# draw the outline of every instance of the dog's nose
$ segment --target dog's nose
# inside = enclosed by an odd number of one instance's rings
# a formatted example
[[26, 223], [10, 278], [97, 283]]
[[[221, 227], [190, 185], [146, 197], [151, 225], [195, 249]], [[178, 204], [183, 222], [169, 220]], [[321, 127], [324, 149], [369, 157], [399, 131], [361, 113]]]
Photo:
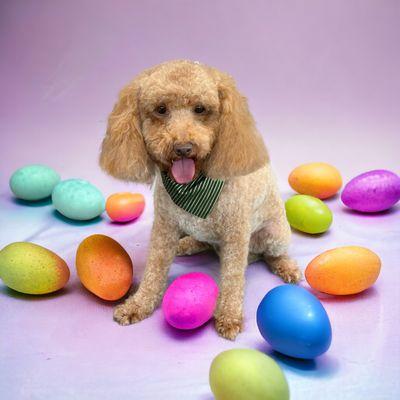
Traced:
[[188, 157], [191, 153], [193, 148], [193, 144], [190, 142], [186, 142], [188, 143], [184, 143], [176, 144], [174, 146], [174, 152], [180, 157]]

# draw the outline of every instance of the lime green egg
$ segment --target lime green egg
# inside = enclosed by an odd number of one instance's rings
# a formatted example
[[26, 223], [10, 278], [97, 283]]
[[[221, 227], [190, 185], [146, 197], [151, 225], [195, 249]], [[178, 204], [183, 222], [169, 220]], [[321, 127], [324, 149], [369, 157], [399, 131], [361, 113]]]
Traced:
[[287, 200], [285, 204], [287, 218], [291, 226], [296, 229], [303, 232], [313, 234], [323, 233], [329, 229], [333, 219], [331, 211], [325, 203], [319, 199], [308, 195], [295, 195]]
[[39, 295], [54, 292], [65, 286], [69, 279], [70, 273], [69, 269], [65, 261], [56, 254], [49, 250], [41, 246], [28, 242], [16, 242], [8, 245], [0, 251], [0, 277], [5, 285], [21, 293]]
[[16, 170], [11, 177], [9, 183], [11, 190], [17, 198], [29, 201], [35, 201], [50, 197], [55, 186], [60, 180], [59, 174], [51, 168], [43, 165], [29, 165]]
[[221, 353], [214, 359], [211, 365], [209, 375], [210, 386], [216, 400], [289, 400], [289, 388], [285, 377], [281, 369], [273, 359], [258, 351], [250, 349], [232, 349]]

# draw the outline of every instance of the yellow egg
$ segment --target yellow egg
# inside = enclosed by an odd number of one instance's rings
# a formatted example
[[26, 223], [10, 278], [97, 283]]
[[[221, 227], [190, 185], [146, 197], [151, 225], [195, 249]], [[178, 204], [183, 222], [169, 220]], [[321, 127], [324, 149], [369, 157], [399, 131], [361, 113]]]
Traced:
[[15, 242], [4, 247], [0, 253], [0, 277], [3, 281], [5, 285], [17, 291], [27, 294], [44, 294], [53, 292], [58, 290], [65, 286], [69, 279], [70, 273], [68, 266], [58, 255], [43, 247], [29, 242]]
[[338, 170], [334, 167], [326, 163], [318, 162], [301, 165], [294, 169], [289, 176], [289, 183], [293, 190], [301, 194], [309, 195], [321, 199], [326, 199], [336, 194], [342, 186], [342, 179]]
[[88, 290], [104, 300], [118, 300], [126, 294], [132, 284], [133, 270], [132, 262], [128, 254], [122, 246], [116, 240], [104, 235], [96, 234], [88, 237], [82, 241], [78, 248], [76, 258], [76, 265], [78, 276], [82, 283]]
[[315, 258], [309, 263], [305, 271], [305, 276], [307, 281], [312, 288], [325, 293], [335, 295], [344, 295], [355, 294], [363, 291], [373, 285], [379, 276], [381, 265], [381, 261], [377, 254], [367, 248], [356, 246], [345, 246], [326, 251]]

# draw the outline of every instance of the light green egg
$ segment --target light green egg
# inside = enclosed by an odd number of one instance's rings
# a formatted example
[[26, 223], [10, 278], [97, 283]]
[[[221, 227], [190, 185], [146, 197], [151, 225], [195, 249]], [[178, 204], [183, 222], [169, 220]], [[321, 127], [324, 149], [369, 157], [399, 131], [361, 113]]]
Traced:
[[211, 365], [209, 375], [210, 386], [216, 400], [289, 400], [289, 388], [285, 377], [282, 371], [278, 365], [273, 359], [258, 351], [250, 349], [232, 349], [221, 353], [214, 359]]
[[41, 200], [50, 196], [55, 186], [60, 180], [59, 174], [51, 168], [43, 165], [29, 165], [16, 170], [12, 175], [9, 182], [10, 188], [16, 197], [20, 199], [31, 201]]
[[101, 192], [94, 186], [87, 181], [80, 179], [68, 179], [57, 184], [53, 191], [52, 198], [53, 204], [57, 211], [66, 217], [75, 220], [90, 220], [100, 215], [104, 211], [105, 205], [105, 201]]
[[63, 259], [53, 252], [41, 246], [28, 242], [16, 242], [8, 245], [0, 251], [0, 277], [3, 281], [5, 285], [19, 292], [36, 295], [50, 293], [58, 290], [65, 286], [69, 279], [70, 273], [68, 266]]
[[287, 200], [285, 204], [287, 218], [291, 226], [296, 229], [303, 232], [313, 234], [323, 233], [329, 229], [333, 219], [331, 211], [325, 203], [319, 199], [308, 195], [295, 195]]

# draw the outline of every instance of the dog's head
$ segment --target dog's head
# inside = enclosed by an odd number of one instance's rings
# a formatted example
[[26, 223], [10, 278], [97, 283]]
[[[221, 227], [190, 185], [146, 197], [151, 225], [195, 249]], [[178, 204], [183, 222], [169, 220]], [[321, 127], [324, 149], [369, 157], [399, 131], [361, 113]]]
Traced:
[[118, 178], [131, 181], [148, 183], [152, 181], [156, 166], [170, 174], [178, 183], [188, 183], [201, 171], [211, 178], [225, 178], [247, 174], [259, 168], [267, 162], [268, 156], [261, 137], [255, 127], [254, 120], [249, 112], [246, 99], [237, 91], [234, 81], [227, 75], [209, 67], [188, 61], [171, 61], [145, 71], [137, 77], [121, 91], [118, 101], [109, 117], [107, 132], [102, 145], [100, 164], [105, 171]]

